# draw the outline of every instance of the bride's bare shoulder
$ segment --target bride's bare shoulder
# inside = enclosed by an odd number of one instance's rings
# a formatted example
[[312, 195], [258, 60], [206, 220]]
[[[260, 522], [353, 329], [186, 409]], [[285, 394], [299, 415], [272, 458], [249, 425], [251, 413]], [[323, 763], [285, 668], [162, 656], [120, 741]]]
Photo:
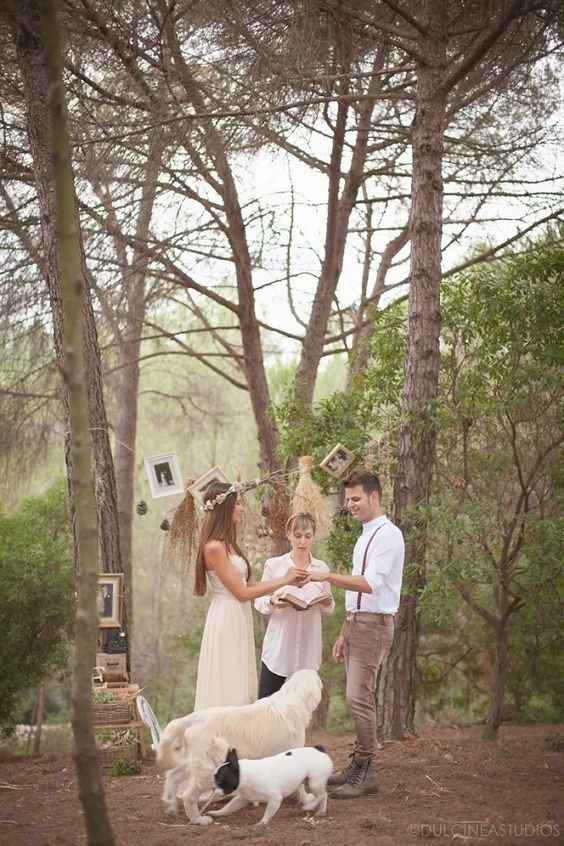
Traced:
[[210, 555], [214, 557], [219, 556], [225, 557], [227, 554], [225, 544], [221, 541], [216, 539], [212, 539], [207, 542], [204, 546], [204, 551], [206, 555]]

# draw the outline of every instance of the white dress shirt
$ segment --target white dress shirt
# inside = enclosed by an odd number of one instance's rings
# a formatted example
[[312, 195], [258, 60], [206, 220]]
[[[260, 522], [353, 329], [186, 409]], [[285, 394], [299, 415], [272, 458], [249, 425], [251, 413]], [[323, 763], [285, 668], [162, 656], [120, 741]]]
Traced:
[[[335, 607], [329, 582], [318, 582], [331, 597], [331, 606], [318, 604], [306, 610], [297, 610], [290, 606], [275, 607], [270, 604], [270, 596], [258, 597], [254, 602], [256, 610], [270, 618], [264, 638], [261, 659], [272, 673], [286, 678], [299, 669], [319, 669], [322, 658], [322, 638], [321, 615], [333, 613]], [[287, 554], [266, 560], [261, 581], [266, 581], [284, 576], [290, 567], [295, 566], [291, 556]], [[323, 561], [312, 558], [311, 562], [305, 569], [328, 571], [328, 567]], [[300, 589], [292, 586], [292, 593], [300, 594]]]
[[369, 540], [374, 535], [369, 547], [364, 577], [372, 589], [372, 593], [361, 593], [360, 609], [357, 609], [358, 592], [347, 590], [345, 603], [347, 612], [359, 610], [363, 612], [395, 614], [399, 607], [404, 561], [404, 540], [401, 530], [390, 521], [384, 514], [362, 525], [364, 530], [354, 546], [352, 576], [361, 575], [363, 558]]

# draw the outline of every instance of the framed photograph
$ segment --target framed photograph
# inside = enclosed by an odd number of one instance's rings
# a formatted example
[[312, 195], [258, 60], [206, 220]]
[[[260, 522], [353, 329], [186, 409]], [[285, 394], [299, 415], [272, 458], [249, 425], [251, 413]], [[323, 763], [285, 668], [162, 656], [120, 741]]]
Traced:
[[216, 465], [193, 482], [188, 489], [194, 498], [203, 499], [203, 495], [207, 487], [211, 482], [216, 481], [226, 483], [230, 481], [220, 466]]
[[98, 573], [97, 601], [97, 607], [99, 618], [99, 627], [121, 627], [122, 623], [123, 591], [123, 574], [119, 573]]
[[349, 450], [341, 444], [337, 444], [323, 460], [318, 466], [334, 478], [338, 479], [342, 477], [355, 461], [356, 457], [354, 453]]
[[144, 462], [152, 498], [159, 498], [172, 495], [184, 493], [178, 460], [176, 453], [166, 453], [144, 458]]

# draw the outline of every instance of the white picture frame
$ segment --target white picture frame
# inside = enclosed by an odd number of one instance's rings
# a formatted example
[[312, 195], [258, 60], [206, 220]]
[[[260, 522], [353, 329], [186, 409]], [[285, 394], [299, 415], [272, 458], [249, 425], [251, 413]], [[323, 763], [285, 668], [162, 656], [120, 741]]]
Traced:
[[205, 490], [212, 481], [216, 481], [224, 483], [229, 483], [229, 480], [220, 466], [216, 465], [193, 482], [188, 488], [188, 490], [195, 499], [198, 498], [202, 501]]
[[322, 461], [318, 466], [331, 476], [336, 479], [342, 478], [348, 469], [352, 466], [356, 459], [355, 454], [343, 445], [339, 443], [334, 447]]
[[121, 627], [122, 623], [123, 596], [124, 584], [124, 574], [120, 573], [98, 573], [97, 582], [97, 593], [96, 597], [99, 622], [98, 624], [100, 628], [108, 628]]
[[145, 457], [144, 463], [150, 490], [152, 498], [156, 499], [168, 496], [184, 493], [177, 453], [171, 452], [151, 456]]

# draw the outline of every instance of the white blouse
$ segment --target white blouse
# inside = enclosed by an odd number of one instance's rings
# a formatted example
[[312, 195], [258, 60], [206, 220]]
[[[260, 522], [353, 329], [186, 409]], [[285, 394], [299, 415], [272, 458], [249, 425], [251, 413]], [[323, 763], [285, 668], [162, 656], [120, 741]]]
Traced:
[[[333, 613], [335, 606], [332, 594], [331, 605], [318, 604], [306, 610], [298, 610], [290, 606], [274, 607], [270, 604], [270, 596], [260, 597], [254, 600], [256, 610], [266, 616], [270, 617], [264, 639], [261, 659], [272, 673], [286, 678], [299, 669], [319, 669], [322, 657], [322, 638], [321, 615]], [[295, 566], [291, 556], [287, 554], [266, 560], [261, 581], [273, 580], [284, 576], [290, 567]], [[306, 569], [330, 571], [323, 561], [312, 558], [311, 563]], [[317, 584], [331, 594], [331, 589], [328, 582], [318, 582]], [[299, 589], [292, 585], [292, 592], [299, 593]]]

